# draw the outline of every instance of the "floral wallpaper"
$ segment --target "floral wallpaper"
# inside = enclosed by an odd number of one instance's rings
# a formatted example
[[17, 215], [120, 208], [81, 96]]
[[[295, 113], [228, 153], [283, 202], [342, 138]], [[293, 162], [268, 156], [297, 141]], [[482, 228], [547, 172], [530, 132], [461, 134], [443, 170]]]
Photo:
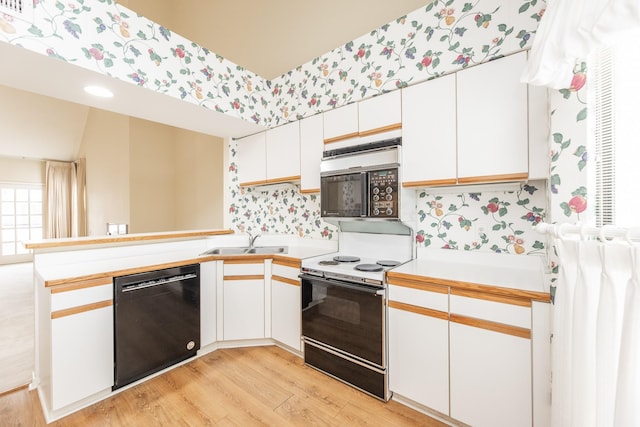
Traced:
[[533, 230], [534, 225], [546, 219], [546, 200], [545, 181], [521, 185], [518, 191], [489, 191], [455, 194], [420, 191], [417, 198], [418, 220], [418, 228], [416, 232], [416, 239], [419, 246], [472, 251], [490, 251], [496, 253], [523, 254], [544, 254], [546, 246], [538, 233]]

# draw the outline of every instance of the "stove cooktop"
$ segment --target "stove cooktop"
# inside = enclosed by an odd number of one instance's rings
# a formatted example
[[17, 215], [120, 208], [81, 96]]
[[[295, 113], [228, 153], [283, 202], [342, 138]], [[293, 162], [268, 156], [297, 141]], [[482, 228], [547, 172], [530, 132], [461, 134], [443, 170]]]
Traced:
[[378, 260], [370, 258], [362, 258], [355, 256], [344, 254], [334, 253], [306, 259], [302, 260], [302, 269], [303, 273], [329, 278], [373, 285], [380, 286], [384, 285], [386, 271], [403, 263], [404, 262], [393, 260]]

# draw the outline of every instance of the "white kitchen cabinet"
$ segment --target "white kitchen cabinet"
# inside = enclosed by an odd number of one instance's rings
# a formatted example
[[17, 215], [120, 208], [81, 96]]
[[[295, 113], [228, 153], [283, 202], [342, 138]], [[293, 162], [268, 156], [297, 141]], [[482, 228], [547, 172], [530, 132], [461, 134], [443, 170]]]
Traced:
[[300, 120], [300, 166], [301, 180], [300, 189], [301, 193], [320, 193], [320, 164], [324, 148], [323, 139], [323, 117], [320, 113], [316, 115]]
[[[114, 383], [113, 310], [113, 287], [112, 283], [66, 291], [65, 287], [53, 288], [51, 297], [50, 386], [50, 409], [54, 411], [79, 401], [101, 391], [110, 390]], [[41, 375], [47, 376], [47, 368], [42, 368]], [[106, 281], [111, 282], [109, 277]]]
[[455, 185], [457, 176], [456, 161], [456, 74], [451, 74], [408, 87], [402, 90], [402, 145], [403, 168], [402, 185], [406, 187], [414, 187], [438, 185]]
[[299, 265], [295, 266], [291, 263], [275, 260], [272, 265], [271, 286], [271, 337], [275, 340], [298, 352], [301, 352], [301, 291], [299, 275], [300, 269]]
[[524, 303], [515, 304], [451, 294], [450, 300], [450, 417], [473, 426], [504, 427], [532, 425], [532, 381], [531, 308]]
[[446, 287], [424, 286], [433, 290], [420, 290], [390, 284], [389, 292], [389, 387], [394, 393], [444, 414], [449, 414], [449, 350], [448, 291]]
[[401, 99], [401, 90], [396, 90], [387, 93], [363, 100], [358, 103], [358, 132], [359, 136], [366, 136], [402, 128]]
[[252, 186], [266, 184], [266, 132], [260, 132], [238, 140], [237, 147], [237, 161], [239, 184], [242, 186]]
[[528, 88], [528, 117], [529, 125], [528, 129], [529, 145], [529, 180], [546, 179], [550, 178], [550, 148], [549, 139], [550, 133], [549, 124], [550, 115], [548, 107], [548, 88], [543, 86], [532, 86], [531, 84]]
[[323, 135], [325, 144], [356, 137], [358, 136], [358, 103], [353, 103], [323, 112]]
[[217, 262], [214, 261], [200, 263], [200, 310], [201, 322], [200, 326], [201, 334], [201, 348], [216, 342], [216, 279]]
[[520, 77], [526, 64], [526, 52], [521, 52], [457, 72], [457, 152], [458, 183], [462, 184], [526, 179], [528, 175], [527, 85], [520, 82]]
[[266, 177], [267, 183], [290, 181], [296, 181], [300, 179], [300, 129], [298, 120], [266, 131]]
[[261, 260], [257, 261], [243, 260], [237, 261], [224, 261], [223, 298], [223, 341], [265, 338], [265, 294], [264, 265]]

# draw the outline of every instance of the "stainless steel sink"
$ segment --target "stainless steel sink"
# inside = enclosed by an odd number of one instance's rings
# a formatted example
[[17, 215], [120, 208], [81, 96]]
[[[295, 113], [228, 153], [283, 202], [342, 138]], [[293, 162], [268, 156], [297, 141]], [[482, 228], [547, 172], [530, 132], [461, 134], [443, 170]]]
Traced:
[[249, 248], [246, 253], [255, 254], [274, 254], [287, 253], [287, 247], [285, 246], [265, 246], [263, 247], [257, 247]]
[[199, 255], [231, 255], [254, 254], [278, 254], [287, 253], [288, 248], [285, 246], [265, 246], [261, 247], [223, 247], [215, 248], [205, 251]]

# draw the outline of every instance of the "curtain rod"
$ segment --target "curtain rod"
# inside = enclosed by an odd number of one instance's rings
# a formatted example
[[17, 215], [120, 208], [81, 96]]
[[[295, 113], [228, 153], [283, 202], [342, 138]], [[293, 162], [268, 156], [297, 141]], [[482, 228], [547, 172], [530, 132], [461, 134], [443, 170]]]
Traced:
[[598, 238], [603, 241], [615, 239], [620, 239], [628, 241], [640, 241], [640, 227], [627, 228], [610, 225], [605, 225], [601, 227], [589, 226], [582, 224], [575, 224], [567, 223], [555, 224], [543, 223], [541, 222], [534, 227], [534, 230], [542, 234], [547, 234], [559, 239], [581, 237], [584, 241], [588, 238]]

